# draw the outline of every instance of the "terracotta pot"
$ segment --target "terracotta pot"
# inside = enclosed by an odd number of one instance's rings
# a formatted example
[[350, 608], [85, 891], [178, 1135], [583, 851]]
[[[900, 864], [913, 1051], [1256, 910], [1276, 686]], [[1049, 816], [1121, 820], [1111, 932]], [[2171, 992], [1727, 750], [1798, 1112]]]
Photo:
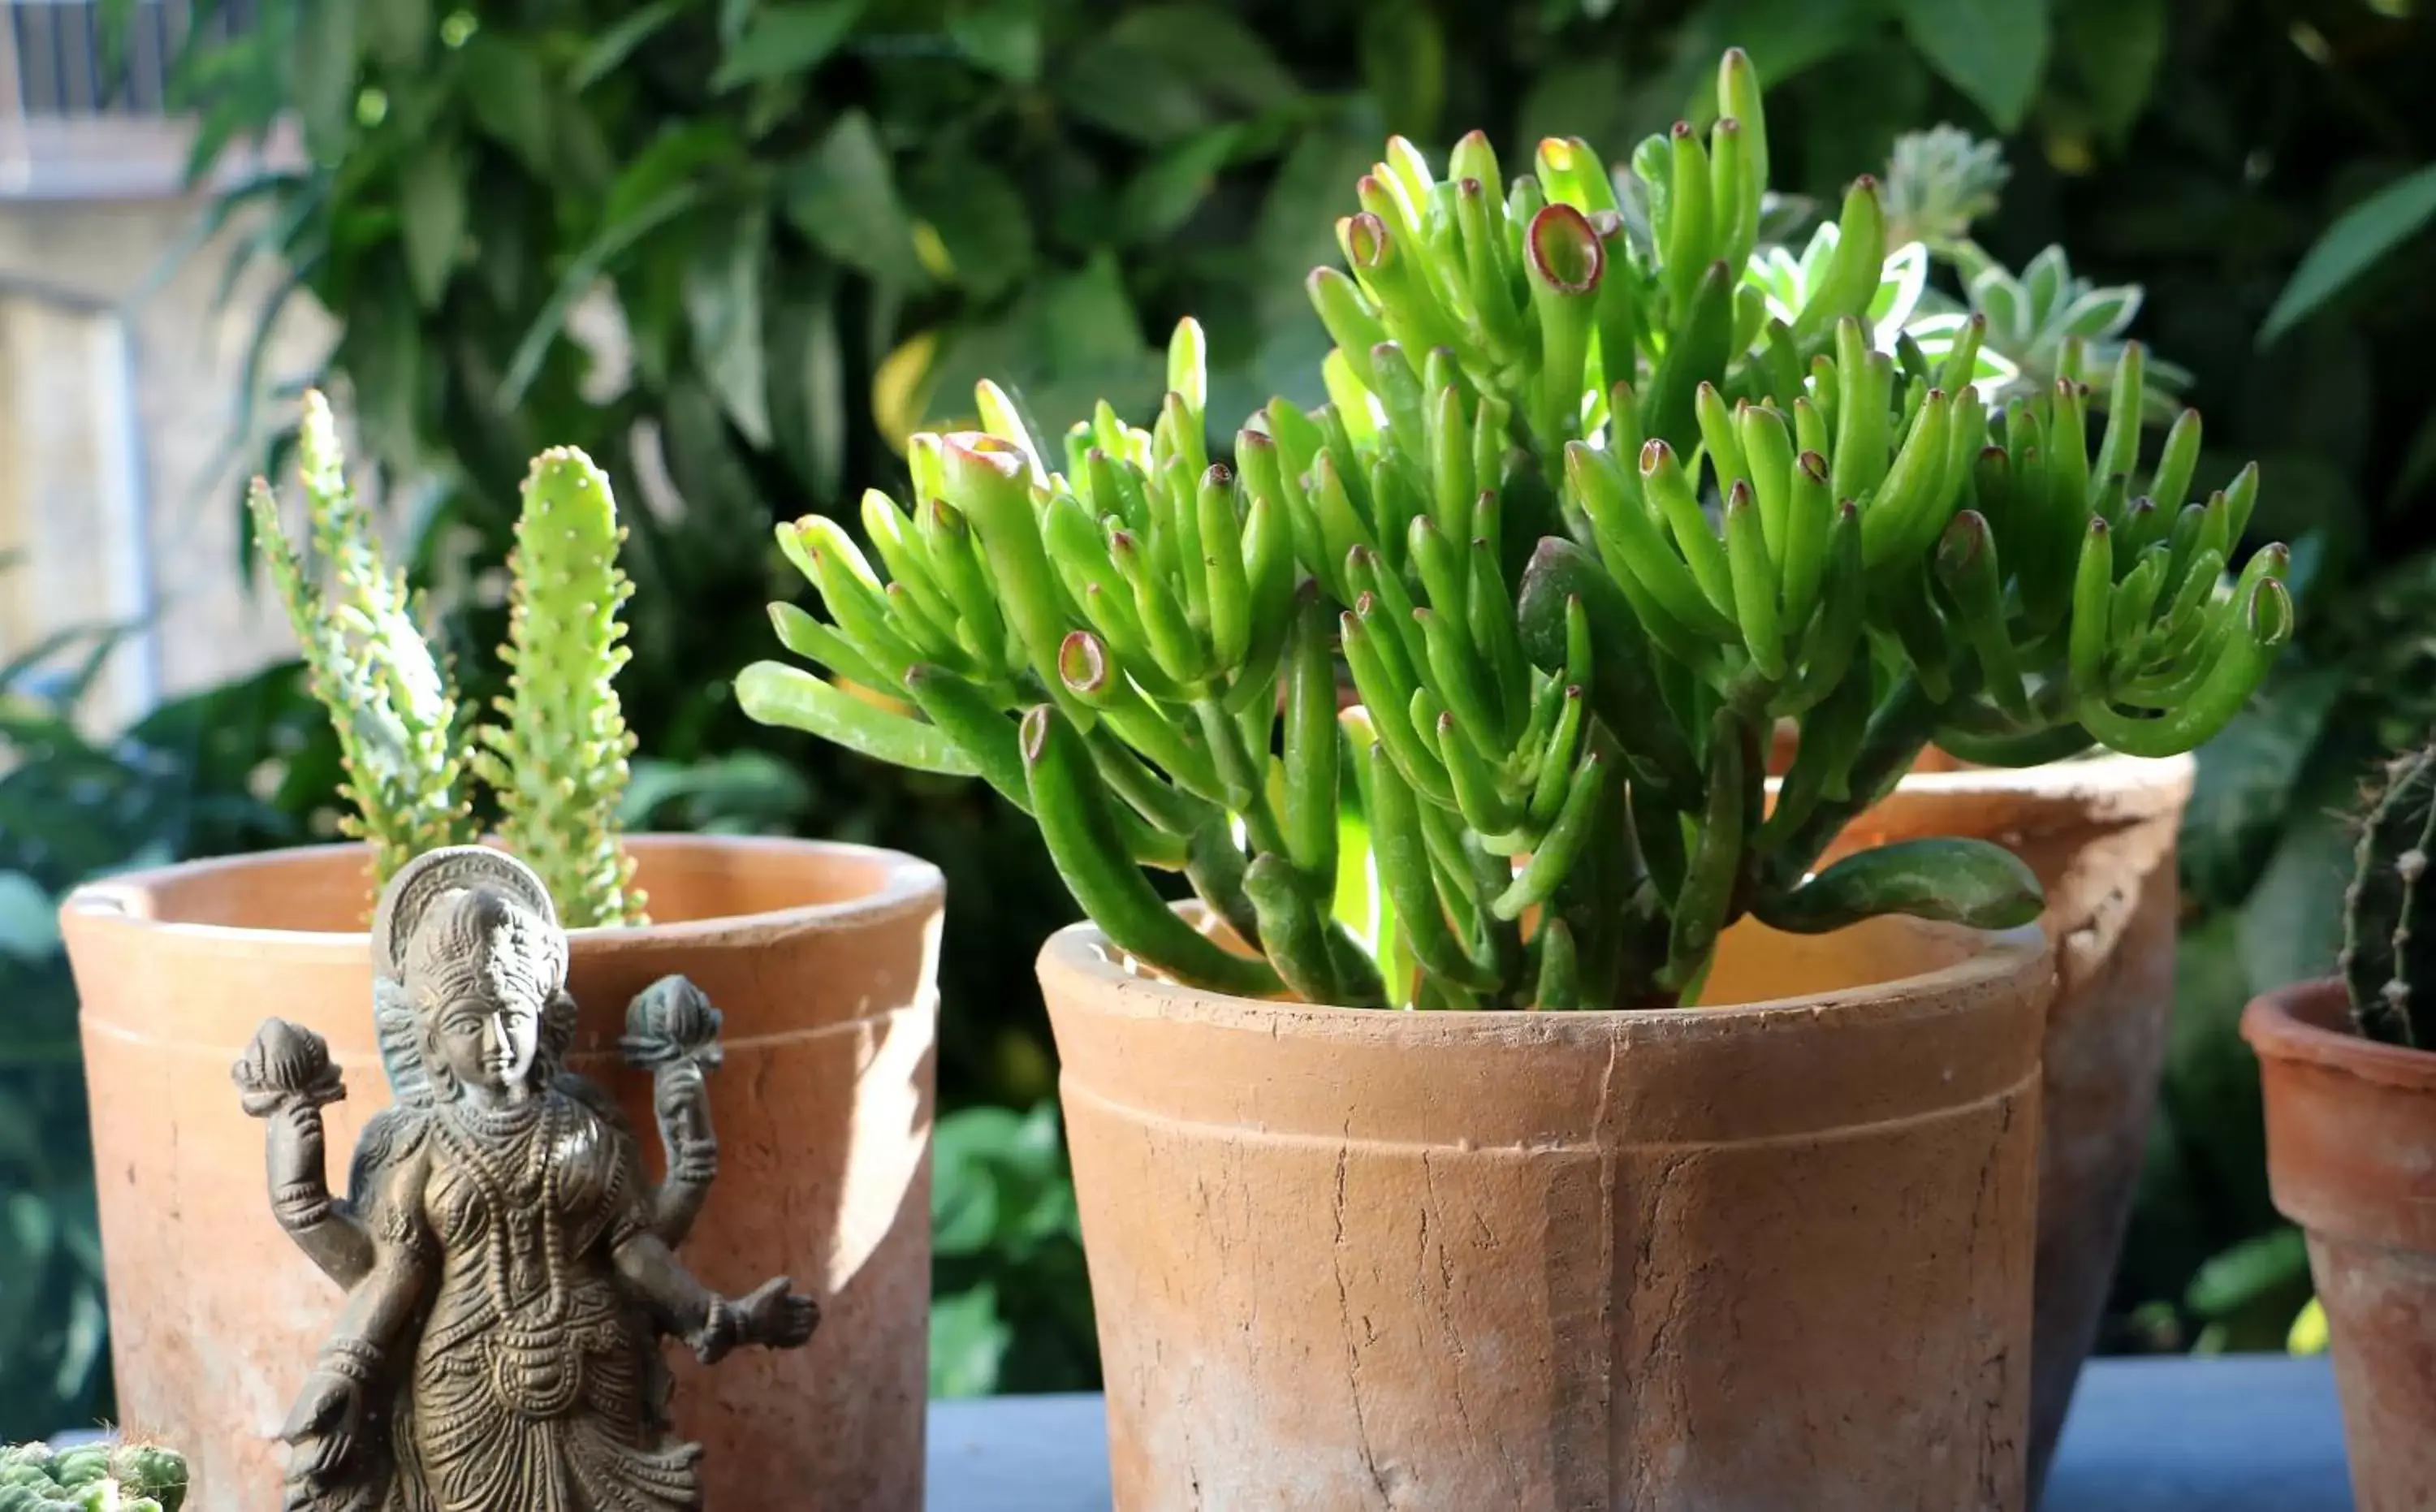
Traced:
[[1932, 750], [1888, 799], [1860, 816], [1837, 840], [1827, 859], [1892, 841], [1937, 836], [1973, 837], [2005, 843], [2036, 872], [2048, 898], [2041, 927], [2058, 948], [2059, 988], [2045, 1025], [2029, 1481], [2035, 1501], [2087, 1355], [2095, 1342], [2132, 1207], [2160, 1085], [2172, 1016], [2179, 892], [2176, 840], [2196, 769], [2191, 756], [2154, 760], [2111, 756], [2015, 770], [1971, 768]]
[[2047, 948], [2034, 930], [1992, 937], [1888, 918], [1830, 937], [1780, 937], [1747, 924], [1729, 933], [1713, 981], [1734, 1008], [1638, 1013], [1396, 1013], [1249, 1000], [1194, 991], [1138, 972], [1087, 925], [1053, 935], [1038, 962], [1063, 1067], [1061, 1086], [1099, 1325], [1118, 1512], [1226, 1508], [1694, 1512], [2011, 1512], [2024, 1505], [2039, 1028], [2053, 978]]
[[2306, 1230], [2312, 1277], [2325, 1312], [2358, 1512], [2424, 1512], [2436, 1505], [2436, 1053], [2372, 1042], [2353, 1033], [2343, 984], [2329, 979], [2272, 992], [2249, 1004], [2241, 1026], [2262, 1067], [2271, 1189], [2277, 1208]]
[[[743, 1350], [708, 1372], [673, 1347], [680, 1431], [704, 1442], [707, 1504], [915, 1511], [921, 1503], [930, 1249], [929, 1159], [942, 878], [931, 865], [889, 851], [792, 841], [655, 835], [631, 842], [655, 924], [646, 929], [573, 930], [570, 985], [583, 1011], [572, 1067], [614, 1088], [658, 1164], [647, 1078], [624, 1069], [615, 1050], [629, 998], [666, 973], [687, 975], [724, 1014], [725, 1066], [710, 1079], [722, 1170], [682, 1256], [705, 1282], [732, 1295], [782, 1273], [822, 1301], [825, 1316], [809, 1348], [789, 1353]], [[339, 1307], [339, 1294], [279, 1230], [263, 1186], [263, 1125], [243, 1114], [228, 1070], [266, 1016], [285, 1017], [324, 1035], [347, 1080], [348, 1099], [328, 1108], [333, 1185], [339, 1183], [364, 1121], [390, 1102], [373, 1034], [365, 852], [338, 845], [165, 868], [79, 889], [63, 906], [63, 930], [79, 994], [119, 1403], [125, 1423], [184, 1448], [194, 1463], [194, 1512], [254, 1512], [279, 1504], [282, 1451], [274, 1436]]]

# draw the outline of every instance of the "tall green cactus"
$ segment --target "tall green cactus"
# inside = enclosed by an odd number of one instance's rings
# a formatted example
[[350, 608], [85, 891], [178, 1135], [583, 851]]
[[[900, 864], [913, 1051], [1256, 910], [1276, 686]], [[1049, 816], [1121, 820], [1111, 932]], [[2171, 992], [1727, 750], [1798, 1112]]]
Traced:
[[642, 896], [631, 887], [633, 864], [620, 846], [617, 818], [634, 742], [624, 726], [613, 680], [626, 659], [618, 611], [633, 590], [615, 562], [622, 536], [606, 476], [571, 447], [544, 453], [527, 479], [513, 561], [510, 642], [500, 652], [512, 668], [510, 694], [498, 703], [506, 722], [476, 727], [422, 633], [402, 575], [386, 565], [366, 511], [349, 484], [334, 421], [321, 393], [305, 394], [298, 448], [313, 547], [330, 581], [324, 594], [281, 525], [278, 503], [266, 479], [255, 478], [249, 498], [256, 540], [301, 644], [316, 698], [332, 713], [347, 777], [348, 830], [372, 843], [375, 890], [417, 853], [478, 838], [469, 779], [478, 775], [497, 793], [502, 840], [543, 876], [571, 927], [642, 923]]
[[2355, 878], [2347, 890], [2340, 967], [2358, 1031], [2371, 1039], [2422, 1049], [2436, 1049], [2436, 988], [2421, 991], [2436, 980], [2436, 885], [2427, 885], [2431, 854], [2436, 854], [2436, 748], [2423, 748], [2389, 762], [2385, 784], [2373, 800], [2357, 850]]
[[249, 495], [254, 536], [300, 640], [313, 692], [333, 714], [347, 778], [345, 795], [356, 810], [344, 819], [349, 833], [370, 842], [380, 879], [424, 850], [465, 843], [473, 837], [461, 749], [463, 715], [441, 664], [423, 638], [403, 577], [385, 565], [367, 512], [348, 483], [334, 418], [320, 392], [305, 393], [299, 437], [300, 476], [308, 505], [311, 539], [336, 587], [328, 600], [317, 597], [303, 559], [283, 531], [276, 499], [265, 479], [255, 478]]
[[[1206, 456], [1202, 339], [1189, 321], [1171, 343], [1169, 398], [1147, 433], [1103, 407], [1053, 453], [1010, 394], [981, 386], [984, 433], [914, 438], [912, 513], [874, 494], [862, 516], [878, 566], [832, 522], [808, 518], [779, 531], [830, 617], [774, 606], [780, 640], [840, 679], [903, 699], [896, 712], [774, 662], [748, 668], [737, 686], [745, 711], [929, 771], [979, 773], [1034, 814], [1067, 883], [1114, 944], [1184, 980], [1232, 992], [1394, 1006], [1649, 1006], [1695, 1000], [1722, 930], [1748, 915], [1784, 930], [1825, 930], [1888, 912], [2001, 928], [2037, 916], [2036, 880], [2000, 847], [1958, 839], [1892, 844], [1812, 871], [1844, 823], [1886, 792], [1931, 740], [1982, 763], [2033, 763], [2101, 745], [2151, 756], [2190, 748], [2232, 718], [2292, 627], [2282, 547], [2263, 548], [2225, 581], [2256, 495], [2256, 471], [2188, 505], [2200, 421], [2187, 411], [2147, 462], [2139, 420], [2146, 352], [2125, 348], [2100, 435], [2078, 381], [1992, 410], [1973, 386], [1984, 321], [1965, 322], [1936, 363], [1884, 312], [1902, 298], [1873, 184], [1856, 182], [1820, 257], [1788, 281], [1761, 266], [1756, 232], [1769, 158], [1748, 61], [1730, 53], [1719, 72], [1719, 122], [1645, 142], [1619, 184], [1581, 141], [1543, 142], [1532, 174], [1505, 182], [1485, 138], [1465, 137], [1444, 180], [1401, 140], [1360, 183], [1338, 236], [1349, 271], [1320, 269], [1308, 289], [1331, 337], [1319, 410], [1272, 401], [1236, 435], [1232, 466]], [[1139, 867], [1177, 870], [1251, 954], [1229, 950], [1170, 912]], [[1763, 739], [1780, 718], [1800, 721], [1799, 754], [1769, 806]], [[1361, 702], [1336, 714], [1338, 654]]]
[[496, 704], [505, 721], [482, 726], [476, 769], [500, 798], [500, 841], [533, 868], [569, 918], [595, 925], [641, 923], [643, 897], [631, 887], [634, 863], [619, 843], [618, 810], [635, 740], [624, 725], [614, 679], [629, 658], [618, 611], [634, 590], [615, 561], [623, 537], [608, 477], [578, 449], [561, 447], [536, 457], [528, 477], [510, 565], [513, 584], [508, 642], [500, 652], [510, 668], [510, 692]]
[[43, 1445], [0, 1446], [0, 1512], [179, 1512], [188, 1492], [188, 1467], [178, 1452], [154, 1445], [120, 1442], [55, 1451]]

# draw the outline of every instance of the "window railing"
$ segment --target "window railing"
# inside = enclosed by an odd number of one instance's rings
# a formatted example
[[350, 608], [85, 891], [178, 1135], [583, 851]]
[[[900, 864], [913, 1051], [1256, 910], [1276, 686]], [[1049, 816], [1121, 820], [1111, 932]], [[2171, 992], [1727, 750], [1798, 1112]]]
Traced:
[[218, 0], [199, 8], [194, 0], [132, 0], [114, 47], [107, 39], [109, 0], [0, 0], [0, 199], [109, 199], [178, 193], [194, 128], [179, 108], [172, 83], [176, 61], [190, 41], [233, 36], [254, 24], [254, 0]]

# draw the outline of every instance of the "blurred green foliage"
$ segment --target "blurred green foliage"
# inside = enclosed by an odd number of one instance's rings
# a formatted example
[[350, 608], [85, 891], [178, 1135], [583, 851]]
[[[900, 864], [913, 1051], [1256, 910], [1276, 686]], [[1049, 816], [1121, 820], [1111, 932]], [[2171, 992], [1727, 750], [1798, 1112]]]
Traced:
[[[355, 418], [473, 695], [496, 691], [503, 562], [525, 460], [548, 443], [580, 444], [610, 470], [628, 507], [635, 658], [620, 689], [644, 754], [629, 807], [651, 826], [804, 831], [896, 844], [938, 860], [949, 878], [939, 1160], [934, 1387], [951, 1392], [1094, 1384], [1088, 1298], [1048, 1099], [1053, 1063], [1029, 965], [1042, 936], [1073, 914], [1030, 827], [979, 785], [879, 770], [742, 721], [725, 680], [772, 643], [757, 606], [791, 593], [769, 527], [809, 510], [850, 519], [861, 486], [902, 486], [901, 436], [945, 419], [983, 372], [1018, 386], [1052, 427], [1103, 392], [1141, 419], [1160, 382], [1155, 338], [1192, 312], [1212, 336], [1212, 418], [1225, 426], [1272, 391], [1314, 403], [1323, 335], [1300, 287], [1391, 130], [1436, 153], [1475, 125], [1503, 142], [1577, 133], [1613, 160], [1694, 104], [1722, 46], [1749, 48], [1765, 81], [1779, 180], [1815, 196], [1885, 165], [1897, 133], [1944, 121], [2004, 137], [2011, 176], [1973, 239], [2011, 269], [2060, 240], [2079, 277], [2147, 289], [2131, 330], [2184, 369], [2211, 426], [2202, 486], [2254, 454], [2266, 470], [2257, 536], [2300, 542], [2302, 639], [2257, 708], [2206, 752], [2184, 847], [2190, 918], [2165, 1104], [2118, 1295], [2118, 1347], [2274, 1346], [2292, 1308], [2286, 1242], [2265, 1197], [2254, 1071], [2232, 1027], [2250, 991], [2328, 967], [2353, 787], [2375, 752], [2436, 721], [2436, 631], [2425, 503], [2436, 480], [2436, 287], [2419, 274], [2436, 133], [2436, 26], [2418, 0], [262, 0], [254, 30], [183, 69], [202, 164], [285, 116], [300, 121], [309, 161], [231, 192], [211, 214], [340, 327], [327, 373], [250, 374], [232, 418], [242, 436], [316, 380]], [[325, 733], [285, 669], [166, 708], [114, 743], [9, 724], [0, 789], [0, 867], [44, 892], [128, 860], [287, 843], [318, 833], [336, 776]], [[0, 1066], [1, 1439], [99, 1413], [90, 1196], [67, 983], [52, 948], [0, 951], [11, 1027]], [[246, 464], [283, 477], [287, 437]], [[40, 911], [14, 907], [0, 881], [0, 934]], [[2315, 273], [2284, 294], [2322, 235]]]

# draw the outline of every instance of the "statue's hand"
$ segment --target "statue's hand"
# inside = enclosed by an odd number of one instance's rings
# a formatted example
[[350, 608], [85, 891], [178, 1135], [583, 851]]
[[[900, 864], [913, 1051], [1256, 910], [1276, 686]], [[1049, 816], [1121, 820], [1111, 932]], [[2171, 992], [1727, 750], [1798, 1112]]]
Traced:
[[343, 1473], [352, 1460], [362, 1431], [365, 1408], [361, 1385], [350, 1377], [325, 1369], [316, 1369], [279, 1434], [291, 1448], [289, 1477], [291, 1486], [301, 1482], [320, 1492], [326, 1482]]
[[266, 1020], [232, 1069], [232, 1078], [240, 1093], [245, 1112], [255, 1117], [313, 1115], [322, 1105], [345, 1097], [340, 1072], [329, 1058], [326, 1043], [311, 1031], [277, 1018]]
[[806, 1344], [817, 1327], [821, 1315], [818, 1304], [809, 1296], [791, 1294], [789, 1277], [774, 1277], [735, 1304], [741, 1319], [741, 1334], [746, 1340], [773, 1349], [796, 1348]]

